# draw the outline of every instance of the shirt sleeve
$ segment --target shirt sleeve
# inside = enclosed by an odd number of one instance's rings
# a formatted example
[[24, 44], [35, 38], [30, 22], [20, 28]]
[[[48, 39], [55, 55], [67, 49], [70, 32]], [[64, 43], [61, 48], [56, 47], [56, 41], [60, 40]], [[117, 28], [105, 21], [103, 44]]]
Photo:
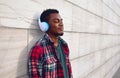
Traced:
[[42, 78], [42, 64], [41, 60], [42, 56], [41, 58], [42, 54], [42, 50], [43, 52], [42, 47], [38, 46], [34, 46], [36, 47], [33, 47], [29, 55], [28, 64], [28, 70], [29, 78]]

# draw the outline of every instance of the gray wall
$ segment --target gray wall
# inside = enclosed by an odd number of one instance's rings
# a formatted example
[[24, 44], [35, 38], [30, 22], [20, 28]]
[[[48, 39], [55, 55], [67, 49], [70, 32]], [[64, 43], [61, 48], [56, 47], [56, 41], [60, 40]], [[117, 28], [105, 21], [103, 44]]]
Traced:
[[49, 8], [55, 8], [59, 10], [61, 15], [63, 18], [63, 20], [65, 28], [65, 33], [63, 37], [62, 38], [66, 40], [68, 42], [70, 50], [70, 59], [72, 64], [73, 76], [75, 78], [112, 78], [112, 77], [116, 71], [120, 66], [120, 29], [120, 4], [119, 6], [120, 1], [118, 0], [54, 0], [56, 1], [48, 0], [0, 0], [0, 54], [0, 77], [3, 78], [27, 78], [26, 72], [27, 74], [26, 66], [28, 54], [30, 50], [30, 49], [38, 39], [42, 37], [44, 33], [43, 33], [39, 30], [37, 22], [37, 18], [44, 9]]

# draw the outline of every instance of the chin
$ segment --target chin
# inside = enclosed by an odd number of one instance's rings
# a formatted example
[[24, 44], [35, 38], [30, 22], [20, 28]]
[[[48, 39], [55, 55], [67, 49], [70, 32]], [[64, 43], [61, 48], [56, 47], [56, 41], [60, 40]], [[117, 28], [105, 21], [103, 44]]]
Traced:
[[57, 36], [63, 36], [64, 33], [56, 33], [58, 34], [54, 34]]
[[64, 33], [60, 33], [59, 36], [63, 36]]

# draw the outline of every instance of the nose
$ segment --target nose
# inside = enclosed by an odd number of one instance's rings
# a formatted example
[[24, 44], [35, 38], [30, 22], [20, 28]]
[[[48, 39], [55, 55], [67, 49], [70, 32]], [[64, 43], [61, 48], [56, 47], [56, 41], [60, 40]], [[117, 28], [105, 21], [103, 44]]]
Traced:
[[60, 26], [63, 26], [63, 20], [61, 18], [59, 25], [60, 23]]

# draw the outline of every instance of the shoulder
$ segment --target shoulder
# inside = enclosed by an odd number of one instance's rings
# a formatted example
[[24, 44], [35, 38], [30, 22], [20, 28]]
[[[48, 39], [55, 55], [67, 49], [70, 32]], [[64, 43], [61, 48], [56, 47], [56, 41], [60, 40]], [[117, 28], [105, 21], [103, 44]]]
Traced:
[[43, 55], [43, 43], [41, 39], [37, 41], [31, 49], [30, 52], [30, 56], [33, 57], [37, 58]]

